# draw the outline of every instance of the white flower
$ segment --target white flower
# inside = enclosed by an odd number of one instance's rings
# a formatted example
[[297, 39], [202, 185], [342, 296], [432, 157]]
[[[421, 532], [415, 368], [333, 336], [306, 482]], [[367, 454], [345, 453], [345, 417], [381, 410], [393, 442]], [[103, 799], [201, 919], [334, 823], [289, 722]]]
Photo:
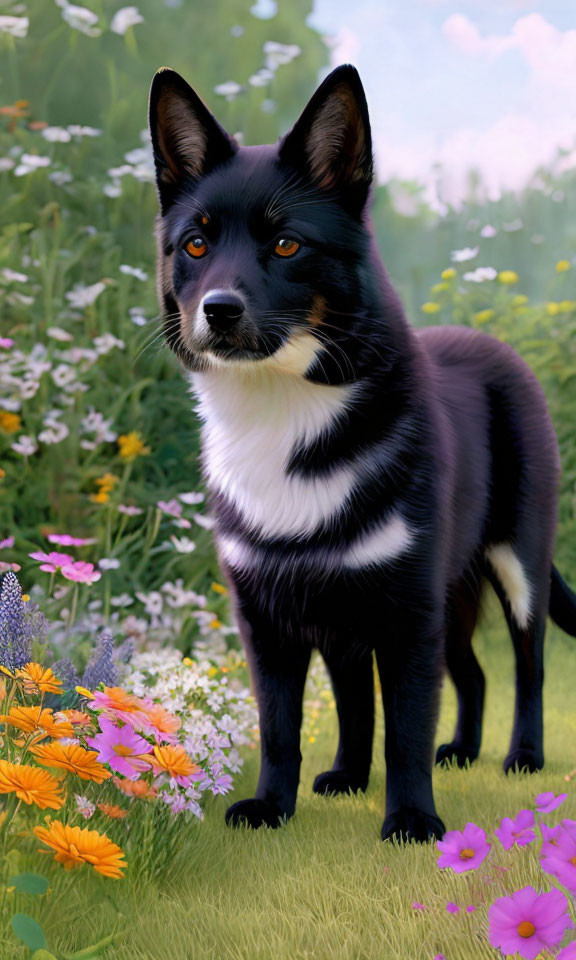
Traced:
[[127, 175], [131, 175], [133, 167], [129, 164], [125, 164], [118, 167], [111, 168], [107, 171], [109, 176], [114, 179]]
[[274, 76], [274, 72], [267, 68], [262, 68], [255, 74], [249, 77], [248, 83], [252, 86], [257, 87], [266, 87]]
[[497, 231], [492, 225], [488, 224], [481, 229], [480, 235], [484, 238], [492, 238], [497, 235]]
[[40, 441], [49, 445], [56, 444], [65, 439], [69, 434], [69, 429], [65, 424], [55, 421], [54, 421], [49, 424], [48, 428], [39, 433], [38, 438]]
[[472, 259], [477, 256], [479, 251], [479, 247], [469, 248], [467, 247], [462, 249], [452, 251], [451, 256], [451, 260], [454, 262], [464, 262]]
[[266, 67], [274, 72], [280, 65], [289, 63], [301, 54], [301, 48], [297, 45], [293, 44], [287, 45], [272, 41], [267, 41], [263, 46], [263, 51], [266, 56]]
[[4, 268], [1, 272], [2, 277], [9, 282], [15, 282], [24, 283], [28, 281], [28, 276], [22, 273], [14, 271], [9, 268]]
[[144, 512], [143, 509], [136, 506], [121, 504], [117, 506], [117, 511], [127, 516], [135, 516], [140, 515]]
[[136, 596], [144, 605], [146, 612], [152, 616], [157, 616], [162, 612], [163, 600], [161, 593], [157, 591], [153, 591], [148, 594], [140, 592], [136, 592]]
[[69, 131], [64, 128], [56, 126], [48, 126], [42, 130], [41, 136], [49, 142], [64, 142], [62, 143], [70, 142], [71, 138]]
[[4, 157], [0, 159], [0, 172], [5, 172], [11, 169], [15, 166], [15, 161], [10, 158]]
[[233, 81], [229, 81], [218, 85], [213, 88], [216, 94], [226, 97], [227, 100], [231, 100], [240, 93], [243, 89], [241, 85]]
[[23, 456], [30, 456], [34, 454], [38, 448], [34, 438], [27, 435], [21, 435], [18, 439], [18, 441], [11, 445], [12, 449]]
[[0, 33], [6, 33], [16, 38], [23, 38], [27, 36], [29, 24], [29, 17], [0, 16]]
[[81, 430], [86, 433], [93, 433], [96, 442], [92, 448], [98, 443], [107, 442], [114, 442], [117, 438], [117, 434], [109, 429], [112, 422], [112, 418], [106, 420], [101, 413], [90, 407], [88, 413], [81, 422]]
[[276, 102], [272, 99], [268, 98], [263, 100], [260, 106], [261, 110], [266, 113], [273, 113], [276, 109]]
[[106, 288], [106, 284], [100, 281], [92, 285], [88, 286], [80, 284], [76, 285], [71, 292], [66, 293], [66, 298], [73, 307], [78, 309], [82, 309], [93, 304], [97, 298]]
[[76, 377], [76, 372], [74, 368], [66, 364], [60, 364], [52, 370], [51, 375], [54, 382], [57, 386], [62, 387], [74, 381]]
[[250, 13], [254, 16], [260, 19], [271, 19], [277, 14], [277, 4], [276, 0], [258, 0], [250, 9]]
[[74, 798], [79, 812], [86, 819], [90, 819], [95, 812], [96, 808], [94, 803], [84, 796], [74, 794]]
[[507, 232], [515, 232], [522, 229], [524, 225], [522, 220], [519, 218], [517, 218], [512, 221], [507, 223], [503, 223], [502, 226], [503, 230]]
[[73, 179], [72, 175], [69, 171], [58, 170], [49, 174], [50, 181], [54, 183], [58, 186], [62, 186], [72, 181]]
[[101, 558], [98, 562], [98, 566], [101, 570], [106, 571], [120, 568], [120, 561], [116, 558]]
[[110, 24], [110, 30], [120, 35], [124, 35], [129, 28], [144, 22], [144, 18], [141, 15], [137, 7], [132, 6], [122, 8], [115, 13]]
[[[153, 159], [151, 146], [144, 146], [135, 148], [125, 153], [124, 157], [129, 165], [136, 166], [142, 163], [147, 163]], [[130, 169], [128, 172], [132, 172]]]
[[102, 30], [94, 25], [98, 22], [98, 16], [93, 12], [87, 8], [68, 3], [67, 0], [56, 0], [57, 4], [62, 8], [62, 17], [71, 27], [91, 37], [97, 37], [101, 35]]
[[123, 274], [131, 275], [138, 279], [145, 282], [148, 278], [148, 274], [139, 268], [130, 266], [131, 265], [123, 264], [120, 267], [120, 272], [125, 273]]
[[209, 530], [213, 529], [215, 524], [215, 520], [211, 517], [197, 513], [193, 514], [193, 518], [197, 524], [205, 529]]
[[105, 355], [115, 348], [124, 349], [125, 345], [123, 341], [117, 338], [109, 332], [93, 339], [93, 343], [99, 355]]
[[88, 126], [78, 125], [68, 125], [67, 130], [72, 136], [83, 137], [83, 136], [92, 137], [100, 136], [103, 131], [99, 129]]
[[103, 193], [107, 196], [111, 198], [116, 198], [122, 195], [122, 187], [119, 180], [104, 185], [102, 189]]
[[486, 281], [490, 281], [495, 279], [497, 275], [497, 271], [491, 267], [479, 267], [472, 271], [468, 272], [463, 275], [463, 279], [470, 282], [474, 282], [478, 283]]
[[111, 605], [115, 607], [125, 607], [129, 606], [134, 603], [134, 600], [129, 594], [125, 593], [117, 596], [113, 596], [110, 601]]
[[7, 296], [7, 302], [11, 304], [19, 304], [28, 306], [34, 304], [34, 297], [14, 291]]
[[145, 325], [148, 322], [146, 317], [144, 314], [144, 309], [140, 307], [133, 307], [129, 309], [130, 320], [133, 324], [140, 327]]
[[58, 341], [66, 342], [67, 341], [72, 341], [73, 339], [72, 335], [64, 329], [57, 327], [49, 327], [46, 332], [49, 337]]
[[193, 541], [186, 537], [177, 538], [173, 533], [170, 538], [177, 552], [187, 554], [192, 552], [196, 549], [196, 545]]
[[184, 503], [190, 505], [194, 505], [202, 502], [205, 497], [204, 493], [192, 491], [178, 494], [178, 499]]
[[21, 155], [19, 164], [15, 167], [14, 174], [16, 176], [23, 176], [37, 169], [48, 166], [50, 165], [51, 161], [49, 157], [33, 154], [27, 154], [25, 153]]

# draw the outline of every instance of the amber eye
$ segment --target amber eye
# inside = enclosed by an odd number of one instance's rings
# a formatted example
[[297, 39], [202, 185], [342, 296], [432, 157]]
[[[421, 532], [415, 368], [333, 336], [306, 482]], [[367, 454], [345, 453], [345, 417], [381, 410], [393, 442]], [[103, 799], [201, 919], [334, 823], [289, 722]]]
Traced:
[[300, 246], [298, 242], [294, 240], [286, 238], [281, 238], [276, 244], [274, 249], [275, 253], [283, 257], [289, 257], [296, 253]]
[[186, 251], [193, 257], [198, 258], [203, 257], [207, 250], [207, 245], [201, 237], [195, 237], [186, 244]]

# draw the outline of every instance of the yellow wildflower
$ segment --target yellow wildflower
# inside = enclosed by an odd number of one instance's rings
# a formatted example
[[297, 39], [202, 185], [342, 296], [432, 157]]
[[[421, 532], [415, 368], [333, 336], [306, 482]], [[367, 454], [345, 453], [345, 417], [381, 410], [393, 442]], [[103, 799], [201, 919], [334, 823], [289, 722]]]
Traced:
[[214, 629], [218, 629], [222, 627], [222, 623], [218, 618], [214, 618], [209, 624], [210, 628]]
[[561, 312], [570, 312], [576, 309], [576, 301], [567, 300], [560, 302], [559, 307]]
[[452, 279], [456, 277], [457, 273], [456, 269], [452, 267], [446, 269], [441, 272], [441, 280], [448, 280]]
[[105, 503], [109, 501], [109, 494], [114, 487], [119, 482], [119, 478], [110, 473], [106, 473], [101, 477], [95, 478], [94, 482], [98, 488], [98, 493], [90, 495], [90, 501], [97, 503]]
[[109, 494], [102, 491], [96, 494], [91, 494], [89, 498], [92, 502], [97, 503], [105, 503], [109, 501]]
[[487, 322], [493, 317], [495, 313], [493, 309], [487, 309], [477, 312], [474, 316], [475, 324], [482, 324]]
[[504, 270], [499, 272], [498, 277], [498, 281], [506, 285], [512, 285], [518, 282], [519, 278], [518, 274], [512, 270]]
[[19, 415], [8, 411], [0, 411], [0, 428], [6, 433], [14, 433], [19, 431], [22, 427], [21, 419]]
[[556, 265], [556, 272], [559, 273], [568, 272], [571, 268], [571, 262], [565, 259], [561, 259], [563, 260], [558, 261]]
[[431, 294], [436, 294], [445, 291], [449, 289], [449, 284], [445, 282], [437, 283], [430, 288]]
[[217, 582], [212, 582], [211, 588], [215, 592], [224, 595], [227, 593], [227, 588], [223, 585]]
[[520, 294], [513, 297], [512, 301], [512, 306], [516, 307], [520, 307], [526, 305], [530, 299], [525, 295]]
[[437, 303], [428, 301], [421, 305], [421, 310], [426, 314], [437, 314], [440, 310], [440, 305]]
[[552, 301], [547, 304], [546, 308], [548, 315], [553, 316], [557, 315], [560, 311], [560, 304]]
[[132, 461], [138, 456], [144, 456], [150, 454], [150, 447], [145, 446], [139, 432], [133, 431], [118, 437], [119, 454], [120, 458], [128, 462]]

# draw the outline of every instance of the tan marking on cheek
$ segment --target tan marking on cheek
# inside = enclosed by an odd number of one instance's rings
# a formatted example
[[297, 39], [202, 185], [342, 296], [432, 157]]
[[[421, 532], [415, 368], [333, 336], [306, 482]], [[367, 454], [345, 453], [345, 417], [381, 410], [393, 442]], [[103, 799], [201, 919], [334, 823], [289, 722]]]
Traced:
[[327, 305], [326, 299], [320, 295], [314, 295], [312, 302], [312, 308], [307, 317], [308, 322], [312, 327], [316, 327], [322, 324], [326, 315]]

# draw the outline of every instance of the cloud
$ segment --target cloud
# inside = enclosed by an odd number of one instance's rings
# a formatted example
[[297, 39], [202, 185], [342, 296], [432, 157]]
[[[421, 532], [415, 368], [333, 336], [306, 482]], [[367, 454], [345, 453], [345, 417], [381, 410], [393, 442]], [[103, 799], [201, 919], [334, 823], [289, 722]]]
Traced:
[[475, 23], [463, 14], [453, 14], [443, 22], [442, 31], [445, 37], [460, 51], [468, 55], [484, 55], [490, 57], [495, 57], [518, 44], [512, 35], [491, 35], [483, 37]]

